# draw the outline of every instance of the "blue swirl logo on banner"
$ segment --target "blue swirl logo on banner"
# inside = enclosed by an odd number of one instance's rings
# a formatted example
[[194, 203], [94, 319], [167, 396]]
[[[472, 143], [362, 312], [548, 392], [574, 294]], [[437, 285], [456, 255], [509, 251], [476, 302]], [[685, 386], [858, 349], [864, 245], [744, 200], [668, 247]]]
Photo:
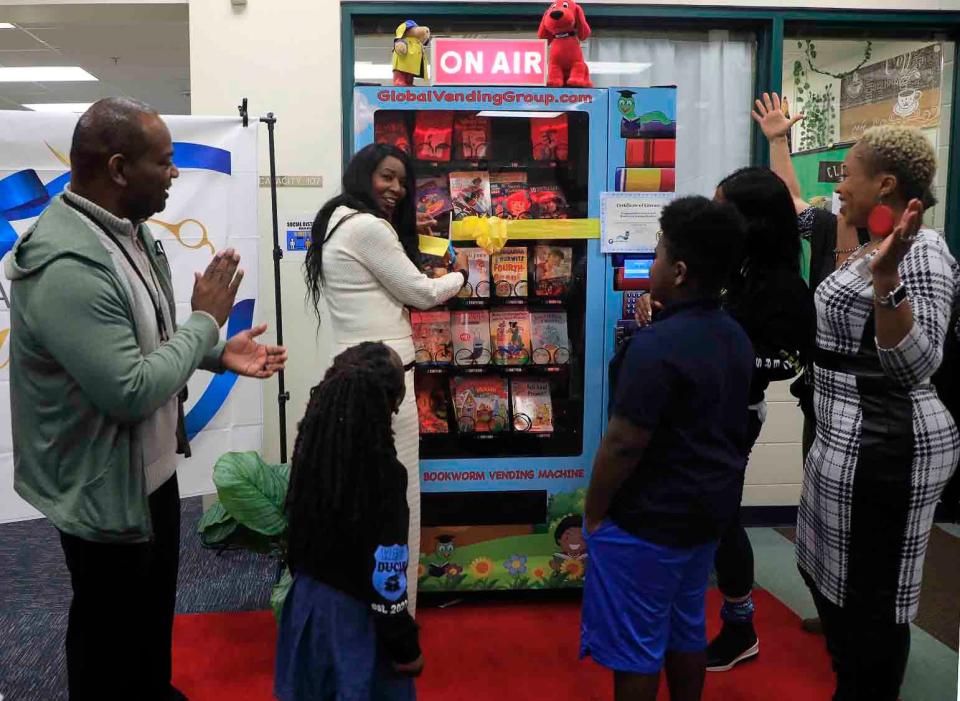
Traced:
[[[63, 191], [70, 180], [70, 172], [63, 173], [45, 185], [35, 170], [27, 168], [0, 179], [0, 258], [6, 255], [16, 243], [18, 235], [11, 222], [32, 219], [40, 215], [52, 199]], [[225, 372], [214, 377], [185, 418], [188, 435], [192, 439], [210, 422], [225, 402], [237, 379], [237, 374]], [[186, 142], [174, 142], [174, 161], [179, 169], [207, 170], [232, 175], [231, 151], [202, 144]], [[228, 338], [251, 327], [255, 301], [247, 298], [236, 303], [228, 319]]]

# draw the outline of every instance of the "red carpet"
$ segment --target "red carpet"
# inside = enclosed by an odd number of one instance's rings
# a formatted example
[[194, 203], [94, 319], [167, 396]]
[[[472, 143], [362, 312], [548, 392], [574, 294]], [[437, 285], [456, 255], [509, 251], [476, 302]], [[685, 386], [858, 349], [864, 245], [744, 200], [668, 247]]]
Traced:
[[[420, 701], [485, 701], [499, 698], [586, 701], [609, 701], [612, 697], [611, 674], [588, 660], [577, 662], [579, 638], [579, 604], [573, 603], [555, 604], [466, 604], [443, 610], [422, 608], [418, 616], [422, 627], [421, 640], [427, 661], [427, 671], [417, 684]], [[182, 615], [175, 620], [174, 683], [194, 701], [267, 701], [272, 699], [272, 671], [275, 628], [270, 612]], [[831, 697], [832, 675], [822, 639], [802, 632], [797, 616], [765, 591], [756, 591], [757, 626], [761, 641], [760, 659], [727, 673], [708, 675], [704, 700], [743, 701], [816, 701]], [[709, 632], [716, 632], [720, 597], [716, 591], [708, 592]], [[663, 682], [660, 699], [669, 698]]]

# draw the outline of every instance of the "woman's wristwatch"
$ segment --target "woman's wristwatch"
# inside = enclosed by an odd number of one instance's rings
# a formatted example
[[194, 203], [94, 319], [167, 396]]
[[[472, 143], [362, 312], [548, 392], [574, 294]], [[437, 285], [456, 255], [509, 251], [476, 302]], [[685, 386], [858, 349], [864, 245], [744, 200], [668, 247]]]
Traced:
[[889, 308], [897, 308], [907, 297], [907, 292], [905, 284], [902, 280], [898, 285], [888, 292], [882, 295], [878, 295], [875, 290], [874, 297], [878, 305]]

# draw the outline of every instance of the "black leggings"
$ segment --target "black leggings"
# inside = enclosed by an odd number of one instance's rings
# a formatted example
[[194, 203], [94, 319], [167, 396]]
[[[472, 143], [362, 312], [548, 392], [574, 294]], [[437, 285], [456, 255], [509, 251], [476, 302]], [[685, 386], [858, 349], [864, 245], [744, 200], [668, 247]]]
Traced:
[[801, 568], [800, 572], [812, 595], [822, 624], [837, 683], [833, 701], [897, 701], [910, 650], [910, 625], [881, 619], [868, 607], [839, 607], [821, 594], [810, 577]]
[[[720, 591], [725, 597], [733, 599], [745, 597], [751, 592], [754, 579], [754, 557], [752, 547], [738, 514], [721, 535], [715, 557], [715, 566]], [[759, 435], [762, 425], [758, 412], [750, 410], [748, 422], [748, 434], [749, 450], [751, 450]]]

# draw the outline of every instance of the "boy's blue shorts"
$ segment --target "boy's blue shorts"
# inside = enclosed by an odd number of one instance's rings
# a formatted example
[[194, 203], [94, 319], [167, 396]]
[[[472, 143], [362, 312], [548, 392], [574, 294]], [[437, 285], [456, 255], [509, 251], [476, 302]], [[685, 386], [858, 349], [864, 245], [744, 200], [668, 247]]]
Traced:
[[672, 548], [645, 541], [623, 530], [607, 519], [593, 534], [586, 537], [589, 560], [582, 605], [581, 657], [589, 655], [598, 663], [615, 671], [642, 674], [656, 674], [662, 669], [666, 651], [697, 652], [706, 649], [705, 610], [705, 593], [717, 543], [713, 542], [689, 548]]

